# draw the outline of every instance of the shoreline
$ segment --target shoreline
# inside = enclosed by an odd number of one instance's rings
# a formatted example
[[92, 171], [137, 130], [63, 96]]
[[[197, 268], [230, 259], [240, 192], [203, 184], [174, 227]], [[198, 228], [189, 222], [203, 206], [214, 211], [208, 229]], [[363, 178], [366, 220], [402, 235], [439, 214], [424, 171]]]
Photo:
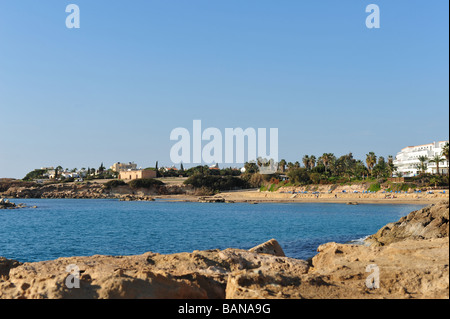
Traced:
[[[246, 191], [241, 192], [223, 192], [211, 197], [207, 197], [213, 201], [222, 199], [226, 203], [295, 203], [315, 203], [350, 204], [354, 205], [361, 204], [403, 204], [426, 205], [434, 204], [444, 200], [448, 200], [449, 196], [446, 194], [442, 196], [437, 196], [437, 194], [430, 196], [425, 195], [419, 198], [413, 198], [414, 194], [399, 194], [397, 198], [380, 198], [380, 194], [369, 194], [365, 197], [357, 196], [350, 194], [340, 195], [341, 197], [335, 198], [334, 195], [325, 197], [328, 193], [318, 197], [304, 195], [300, 197], [290, 198], [281, 193], [274, 193]], [[162, 195], [153, 198], [172, 202], [199, 202], [201, 196], [183, 195]]]
[[3, 198], [11, 200], [53, 199], [67, 199], [71, 200], [76, 199], [84, 200], [99, 199], [115, 199], [119, 201], [131, 201], [154, 202], [152, 201], [165, 202], [206, 203], [224, 203], [231, 204], [236, 203], [259, 204], [340, 204], [348, 205], [373, 204], [396, 205], [419, 205], [424, 206], [437, 203], [443, 200], [449, 200], [449, 197], [427, 198], [421, 198], [417, 199], [411, 198], [393, 198], [388, 199], [380, 198], [362, 198], [356, 197], [334, 198], [263, 198], [240, 196], [230, 196], [224, 193], [221, 193], [214, 196], [207, 197], [207, 201], [203, 201], [204, 196], [184, 195], [186, 194], [174, 195], [160, 195], [152, 196], [151, 200], [135, 199], [125, 200], [121, 198], [117, 197], [93, 198], [89, 197], [83, 198], [78, 197], [74, 198], [69, 197], [61, 198], [27, 198], [5, 197]]
[[157, 187], [132, 189], [128, 186], [107, 187], [102, 183], [74, 183], [36, 186], [24, 185], [10, 185], [0, 192], [0, 199], [5, 198], [15, 201], [22, 199], [40, 198], [45, 199], [57, 198], [80, 199], [115, 199], [127, 201], [151, 201], [158, 199], [167, 201], [190, 202], [252, 203], [312, 203], [359, 204], [405, 204], [426, 205], [436, 203], [442, 200], [449, 200], [448, 189], [436, 189], [432, 191], [410, 192], [389, 192], [383, 191], [369, 192], [361, 185], [347, 185], [335, 187], [319, 185], [306, 187], [294, 187], [282, 188], [273, 192], [256, 189], [249, 189], [229, 191], [223, 191], [214, 195], [207, 196], [195, 195], [196, 189], [185, 185], [175, 183]]

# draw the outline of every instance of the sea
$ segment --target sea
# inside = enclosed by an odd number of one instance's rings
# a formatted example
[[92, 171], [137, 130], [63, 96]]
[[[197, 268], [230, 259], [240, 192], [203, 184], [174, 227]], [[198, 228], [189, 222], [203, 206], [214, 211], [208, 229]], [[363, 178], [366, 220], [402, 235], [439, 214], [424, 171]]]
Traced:
[[211, 203], [175, 202], [161, 199], [151, 202], [126, 202], [113, 199], [21, 199], [14, 202], [38, 207], [12, 210], [0, 210], [0, 256], [24, 262], [51, 260], [61, 257], [103, 255], [121, 256], [142, 254], [146, 252], [168, 254], [198, 250], [221, 249], [231, 248], [248, 249], [274, 238], [279, 242], [288, 257], [306, 259], [313, 257], [317, 252], [318, 246], [327, 242], [348, 243], [359, 243], [369, 235], [376, 233], [381, 227], [423, 207], [418, 205], [388, 204], [369, 204], [351, 205], [328, 203]]

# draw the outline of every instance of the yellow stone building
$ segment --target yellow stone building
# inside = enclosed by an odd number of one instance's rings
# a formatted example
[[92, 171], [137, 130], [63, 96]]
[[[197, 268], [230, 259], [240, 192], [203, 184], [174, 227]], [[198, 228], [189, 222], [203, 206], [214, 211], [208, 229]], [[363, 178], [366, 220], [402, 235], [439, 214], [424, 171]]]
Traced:
[[145, 170], [124, 170], [119, 172], [119, 179], [122, 180], [128, 180], [143, 179], [156, 178], [156, 171], [147, 169]]

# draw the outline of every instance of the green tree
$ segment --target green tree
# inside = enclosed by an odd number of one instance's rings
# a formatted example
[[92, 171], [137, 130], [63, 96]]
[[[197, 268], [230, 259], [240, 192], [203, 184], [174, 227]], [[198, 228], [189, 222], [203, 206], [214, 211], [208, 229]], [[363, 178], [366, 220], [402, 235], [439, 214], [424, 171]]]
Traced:
[[253, 174], [258, 172], [259, 170], [259, 169], [256, 163], [252, 162], [247, 162], [244, 164], [245, 172], [248, 173]]
[[309, 159], [309, 169], [312, 170], [316, 165], [316, 157], [313, 155], [311, 155]]
[[357, 160], [353, 168], [353, 176], [364, 179], [367, 174], [368, 177], [368, 171], [365, 165], [362, 160]]
[[279, 170], [283, 173], [285, 172], [286, 168], [286, 162], [283, 158], [281, 161], [280, 159], [279, 166]]
[[331, 162], [335, 157], [333, 153], [324, 153], [319, 159], [323, 164], [325, 168], [325, 172], [328, 172], [329, 167]]
[[372, 171], [377, 162], [377, 157], [374, 152], [369, 152], [369, 154], [366, 154], [366, 161], [367, 167], [371, 176], [372, 176]]
[[392, 177], [397, 169], [394, 164], [394, 159], [392, 155], [389, 155], [388, 157], [387, 168], [389, 176], [390, 177]]
[[294, 164], [291, 162], [289, 162], [287, 163], [288, 171], [294, 168]]
[[48, 171], [46, 170], [41, 169], [37, 169], [35, 170], [30, 172], [22, 179], [25, 181], [31, 181], [36, 179], [40, 179], [44, 178], [43, 174], [44, 174]]
[[448, 176], [450, 174], [449, 165], [450, 160], [449, 147], [449, 142], [447, 142], [443, 148], [442, 151], [441, 155], [446, 159], [447, 163], [447, 172]]
[[287, 173], [287, 175], [291, 183], [298, 184], [308, 184], [310, 181], [310, 177], [306, 168], [294, 168]]
[[427, 156], [419, 156], [418, 159], [420, 163], [416, 165], [416, 167], [421, 173], [425, 173], [428, 167], [427, 163], [429, 159], [428, 158]]
[[440, 172], [439, 168], [440, 168], [439, 164], [445, 162], [440, 154], [436, 154], [430, 159], [429, 160], [430, 163], [435, 163], [438, 176], [439, 175], [441, 175]]
[[373, 174], [377, 177], [388, 177], [389, 172], [388, 171], [388, 166], [383, 156], [379, 156], [377, 164], [373, 167]]
[[304, 155], [302, 159], [303, 164], [306, 169], [309, 170], [310, 166], [310, 160], [309, 155]]

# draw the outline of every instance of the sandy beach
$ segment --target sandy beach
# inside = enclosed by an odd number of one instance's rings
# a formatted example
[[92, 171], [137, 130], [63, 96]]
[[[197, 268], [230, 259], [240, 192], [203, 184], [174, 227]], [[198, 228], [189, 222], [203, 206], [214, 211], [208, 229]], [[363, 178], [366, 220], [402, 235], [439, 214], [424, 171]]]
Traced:
[[[353, 204], [411, 204], [426, 205], [436, 203], [442, 200], [449, 199], [448, 190], [445, 194], [441, 191], [435, 191], [431, 194], [426, 192], [420, 193], [384, 193], [380, 192], [374, 193], [364, 193], [336, 192], [315, 194], [311, 193], [306, 194], [302, 193], [298, 193], [294, 194], [285, 192], [261, 192], [258, 190], [243, 190], [239, 191], [222, 192], [214, 196], [214, 198], [222, 198], [227, 202], [271, 203], [330, 203]], [[200, 196], [182, 195], [167, 195], [165, 196], [157, 196], [156, 198], [179, 201], [198, 201]]]

